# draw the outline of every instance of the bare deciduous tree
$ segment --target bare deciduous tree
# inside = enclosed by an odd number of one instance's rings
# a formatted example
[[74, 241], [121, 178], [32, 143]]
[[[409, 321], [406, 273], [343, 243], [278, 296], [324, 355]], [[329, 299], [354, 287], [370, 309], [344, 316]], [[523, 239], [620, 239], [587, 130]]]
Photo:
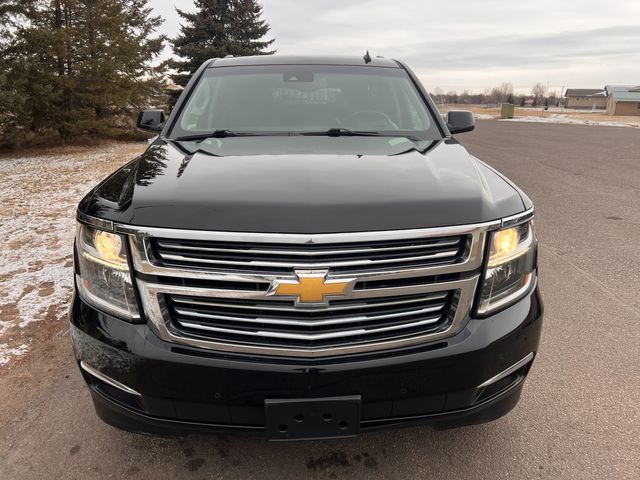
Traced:
[[435, 101], [441, 104], [444, 104], [445, 102], [443, 89], [437, 86], [434, 93], [434, 97]]
[[547, 88], [546, 86], [540, 83], [537, 83], [532, 87], [531, 92], [534, 98], [534, 104], [536, 105], [540, 104], [545, 97], [546, 96]]
[[508, 101], [509, 97], [513, 97], [514, 89], [512, 84], [508, 82], [503, 82], [499, 88], [498, 86], [499, 97], [498, 101], [503, 102]]

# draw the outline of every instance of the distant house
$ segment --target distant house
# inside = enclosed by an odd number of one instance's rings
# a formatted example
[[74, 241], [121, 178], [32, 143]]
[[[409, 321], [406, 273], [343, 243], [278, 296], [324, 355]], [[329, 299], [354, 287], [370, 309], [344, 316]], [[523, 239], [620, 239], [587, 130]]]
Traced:
[[568, 88], [565, 93], [565, 100], [564, 104], [565, 108], [578, 109], [605, 109], [607, 106], [607, 92], [603, 89], [578, 89]]
[[640, 86], [632, 87], [634, 86], [607, 85], [605, 88], [608, 94], [607, 109], [607, 113], [613, 115], [636, 116], [640, 116]]

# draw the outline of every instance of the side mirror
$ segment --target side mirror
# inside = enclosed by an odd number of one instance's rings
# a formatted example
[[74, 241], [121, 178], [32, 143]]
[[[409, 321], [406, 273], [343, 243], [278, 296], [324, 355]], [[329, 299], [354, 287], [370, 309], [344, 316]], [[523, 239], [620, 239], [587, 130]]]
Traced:
[[469, 111], [465, 111], [461, 110], [455, 111], [449, 111], [447, 115], [447, 126], [451, 134], [454, 134], [466, 132], [474, 130], [475, 126], [475, 121], [473, 113]]
[[165, 120], [165, 113], [161, 110], [148, 110], [140, 112], [138, 116], [136, 125], [138, 129], [145, 131], [156, 133], [160, 132], [164, 126]]

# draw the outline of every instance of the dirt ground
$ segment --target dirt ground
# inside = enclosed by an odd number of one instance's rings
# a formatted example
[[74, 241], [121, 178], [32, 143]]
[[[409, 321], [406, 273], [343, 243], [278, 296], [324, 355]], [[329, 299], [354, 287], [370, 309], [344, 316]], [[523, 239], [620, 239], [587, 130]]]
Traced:
[[75, 204], [92, 184], [145, 148], [143, 144], [111, 144], [100, 148], [56, 150], [43, 154], [0, 158], [2, 260], [0, 264], [0, 342], [6, 362], [0, 366], [0, 479], [86, 479], [90, 478], [175, 479], [231, 478], [236, 479], [444, 478], [449, 479], [640, 479], [640, 257], [640, 131], [628, 128], [479, 121], [476, 131], [458, 137], [467, 148], [519, 184], [536, 202], [536, 222], [540, 246], [540, 282], [546, 309], [540, 351], [526, 383], [520, 403], [512, 413], [493, 423], [441, 432], [422, 427], [365, 434], [351, 440], [273, 444], [259, 439], [198, 435], [176, 438], [157, 438], [128, 434], [107, 426], [97, 418], [72, 353], [65, 315], [71, 282], [70, 257]]
[[29, 153], [25, 156], [0, 155], [0, 231], [0, 291], [4, 293], [0, 299], [0, 370], [15, 368], [12, 360], [27, 354], [41, 339], [56, 335], [64, 335], [67, 328], [62, 320], [66, 314], [67, 302], [72, 290], [72, 244], [75, 226], [75, 209], [79, 201], [96, 183], [125, 162], [143, 151], [146, 145], [142, 143], [111, 143], [96, 147], [69, 147]]

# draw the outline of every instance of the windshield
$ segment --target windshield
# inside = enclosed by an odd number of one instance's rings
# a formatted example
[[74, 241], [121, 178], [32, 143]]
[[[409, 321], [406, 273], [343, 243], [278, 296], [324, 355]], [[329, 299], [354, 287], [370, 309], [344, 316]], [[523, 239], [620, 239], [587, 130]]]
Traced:
[[288, 133], [323, 132], [333, 129], [344, 129], [350, 132], [374, 132], [382, 135], [397, 136], [407, 135], [426, 140], [442, 138], [425, 104], [404, 69], [362, 66], [288, 65], [246, 66], [209, 68], [199, 82], [170, 133], [173, 138], [211, 133], [216, 131], [270, 133], [279, 134]]

